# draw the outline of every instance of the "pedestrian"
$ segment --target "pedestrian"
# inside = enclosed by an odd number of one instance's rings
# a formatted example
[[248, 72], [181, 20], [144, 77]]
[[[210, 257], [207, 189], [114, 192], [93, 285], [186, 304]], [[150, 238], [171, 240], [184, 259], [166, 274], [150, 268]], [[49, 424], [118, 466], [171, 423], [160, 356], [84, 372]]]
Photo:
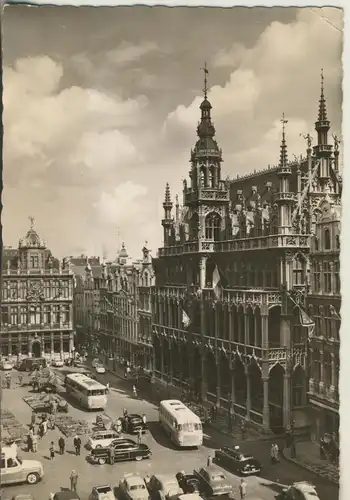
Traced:
[[246, 426], [244, 420], [243, 421], [242, 419], [241, 428], [242, 439], [245, 440], [246, 436]]
[[126, 408], [123, 409], [123, 414], [124, 418], [126, 418], [128, 414], [128, 412]]
[[109, 456], [110, 464], [113, 465], [114, 465], [115, 459], [115, 449], [113, 445], [112, 444], [109, 448]]
[[207, 466], [209, 467], [211, 466], [213, 462], [213, 458], [211, 454], [209, 454], [207, 458]]
[[58, 406], [56, 401], [53, 401], [51, 405], [51, 409], [52, 415], [54, 415], [58, 412], [57, 411]]
[[63, 436], [60, 436], [59, 441], [58, 439], [59, 451], [60, 455], [63, 455], [65, 451], [65, 438], [64, 440]]
[[34, 451], [33, 448], [33, 439], [31, 435], [29, 434], [28, 433], [27, 440], [27, 450], [28, 452], [32, 452]]
[[50, 429], [54, 430], [55, 428], [55, 418], [54, 414], [50, 414], [48, 418], [48, 422]]
[[108, 394], [110, 390], [110, 385], [108, 381], [106, 384], [106, 390]]
[[275, 446], [273, 443], [271, 446], [270, 453], [271, 463], [274, 464], [276, 463], [275, 456]]
[[55, 451], [54, 442], [51, 442], [49, 450], [50, 452], [50, 459], [53, 460], [55, 456]]
[[79, 436], [77, 434], [74, 438], [73, 442], [75, 450], [77, 456], [80, 455], [81, 445], [81, 440]]
[[246, 496], [247, 484], [243, 478], [242, 478], [239, 486], [240, 496], [241, 500], [243, 500]]
[[277, 463], [280, 461], [279, 458], [279, 448], [277, 444], [274, 445], [275, 459]]
[[7, 385], [7, 389], [11, 389], [11, 378], [9, 377], [7, 377], [6, 381]]
[[77, 489], [78, 475], [75, 470], [72, 470], [70, 477], [71, 491], [75, 491], [76, 493]]
[[47, 432], [48, 428], [48, 423], [47, 418], [48, 417], [44, 416], [41, 424], [42, 426], [42, 436], [45, 436]]
[[137, 390], [135, 385], [134, 384], [132, 388], [133, 394], [134, 395], [132, 396], [137, 397]]
[[38, 447], [38, 435], [36, 434], [34, 434], [32, 440], [33, 448], [33, 452], [35, 452], [36, 454]]
[[138, 444], [140, 445], [142, 442], [142, 429], [139, 429], [138, 432]]
[[23, 379], [23, 375], [20, 373], [18, 377], [18, 382], [21, 387], [22, 385]]
[[142, 416], [142, 420], [145, 425], [146, 425], [147, 421], [146, 415], [144, 413]]

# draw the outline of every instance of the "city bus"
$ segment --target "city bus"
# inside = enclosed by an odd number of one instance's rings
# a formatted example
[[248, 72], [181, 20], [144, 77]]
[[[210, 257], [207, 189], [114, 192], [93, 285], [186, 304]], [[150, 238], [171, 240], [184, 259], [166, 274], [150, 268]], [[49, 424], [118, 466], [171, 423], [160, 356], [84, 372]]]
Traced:
[[202, 445], [203, 441], [203, 432], [201, 419], [179, 400], [164, 400], [160, 402], [159, 411], [159, 422], [168, 436], [174, 444], [180, 447], [196, 447]]
[[83, 408], [90, 409], [105, 409], [107, 402], [107, 389], [105, 386], [81, 373], [74, 373], [66, 375], [65, 379], [65, 385], [67, 394], [77, 400]]

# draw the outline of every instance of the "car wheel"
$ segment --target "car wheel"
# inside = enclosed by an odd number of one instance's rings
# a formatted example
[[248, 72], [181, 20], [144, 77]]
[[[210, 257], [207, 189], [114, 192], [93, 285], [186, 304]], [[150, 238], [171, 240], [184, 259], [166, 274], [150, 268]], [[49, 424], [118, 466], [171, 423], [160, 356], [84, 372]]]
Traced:
[[104, 458], [100, 458], [99, 457], [98, 462], [100, 465], [104, 465], [106, 463], [106, 459]]
[[36, 484], [39, 480], [40, 479], [38, 474], [36, 473], [29, 473], [27, 477], [27, 483], [30, 484]]
[[144, 458], [142, 456], [138, 456], [136, 457], [135, 458], [136, 461], [140, 461]]

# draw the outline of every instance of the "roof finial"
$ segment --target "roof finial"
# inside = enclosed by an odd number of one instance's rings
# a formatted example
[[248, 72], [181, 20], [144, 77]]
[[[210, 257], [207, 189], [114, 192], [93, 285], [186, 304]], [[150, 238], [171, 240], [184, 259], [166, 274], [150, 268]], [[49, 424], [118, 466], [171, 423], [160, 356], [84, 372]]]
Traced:
[[203, 70], [204, 74], [204, 87], [203, 89], [204, 97], [205, 101], [207, 99], [208, 87], [207, 74], [208, 76], [209, 72], [207, 68], [207, 64], [205, 61], [203, 69], [202, 67], [201, 69]]
[[289, 121], [285, 119], [285, 114], [283, 113], [281, 121], [282, 123], [282, 139], [281, 143], [280, 162], [280, 166], [283, 167], [287, 165], [288, 158], [287, 157], [287, 148], [285, 136], [285, 126], [288, 122]]
[[171, 204], [171, 199], [170, 188], [169, 183], [166, 183], [165, 194], [165, 199], [164, 203], [167, 204]]
[[324, 76], [323, 67], [321, 70], [321, 91], [320, 95], [319, 106], [318, 121], [321, 122], [323, 121], [327, 121], [327, 117], [326, 102], [324, 94]]
[[33, 230], [34, 226], [34, 224], [35, 220], [33, 216], [29, 216], [28, 219], [29, 217], [30, 225], [30, 229]]

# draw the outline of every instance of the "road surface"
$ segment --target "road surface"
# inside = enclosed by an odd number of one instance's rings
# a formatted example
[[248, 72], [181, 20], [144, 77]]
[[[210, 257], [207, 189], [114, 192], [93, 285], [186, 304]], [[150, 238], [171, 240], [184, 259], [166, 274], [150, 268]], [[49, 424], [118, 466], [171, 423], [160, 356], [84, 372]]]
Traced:
[[[142, 394], [136, 399], [130, 393], [130, 383], [116, 377], [109, 373], [97, 377], [103, 383], [110, 383], [111, 390], [105, 412], [115, 419], [122, 414], [123, 407], [130, 413], [145, 414], [151, 431], [144, 439], [153, 452], [151, 459], [139, 462], [128, 462], [102, 466], [89, 464], [86, 460], [88, 452], [84, 450], [79, 458], [73, 454], [72, 438], [67, 440], [67, 453], [63, 456], [56, 456], [52, 462], [48, 458], [50, 441], [58, 442], [59, 430], [50, 431], [39, 444], [39, 449], [37, 454], [22, 452], [22, 458], [38, 459], [44, 464], [45, 476], [39, 484], [31, 486], [23, 485], [3, 487], [3, 498], [7, 499], [18, 493], [31, 492], [37, 500], [47, 500], [50, 492], [56, 492], [69, 487], [69, 478], [72, 468], [79, 473], [78, 490], [81, 500], [87, 500], [93, 486], [100, 484], [116, 485], [126, 472], [137, 472], [143, 475], [155, 473], [176, 473], [181, 470], [190, 471], [206, 464], [208, 455], [216, 448], [233, 444], [231, 438], [209, 428], [202, 447], [197, 450], [179, 450], [174, 448], [159, 426], [157, 407], [152, 403], [142, 398]], [[281, 490], [281, 485], [303, 480], [309, 481], [315, 484], [321, 500], [338, 500], [338, 487], [322, 478], [284, 460], [276, 465], [270, 465], [269, 444], [264, 442], [244, 442], [239, 443], [243, 452], [251, 453], [264, 465], [261, 477], [247, 477], [248, 486], [246, 500], [274, 500]], [[21, 398], [29, 392], [27, 387], [3, 391], [3, 407], [13, 411], [21, 423], [29, 423], [31, 410]], [[73, 418], [93, 422], [97, 413], [81, 411], [73, 402], [69, 412]], [[228, 477], [234, 488], [238, 492], [239, 478], [227, 472]], [[59, 372], [63, 375], [67, 370], [62, 368]], [[87, 439], [82, 436], [83, 445]], [[13, 377], [18, 376], [15, 371]]]

